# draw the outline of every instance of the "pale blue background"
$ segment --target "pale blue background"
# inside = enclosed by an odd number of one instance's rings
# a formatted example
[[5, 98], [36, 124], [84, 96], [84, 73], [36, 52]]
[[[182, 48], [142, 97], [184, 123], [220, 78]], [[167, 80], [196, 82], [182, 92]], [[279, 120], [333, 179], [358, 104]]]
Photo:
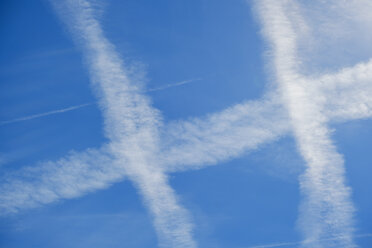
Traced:
[[[146, 82], [148, 89], [195, 78], [202, 79], [186, 85], [148, 93], [155, 107], [161, 110], [166, 121], [204, 115], [208, 113], [218, 111], [247, 99], [259, 99], [267, 88], [268, 81], [265, 75], [264, 47], [251, 6], [242, 0], [116, 0], [106, 3], [101, 21], [106, 35], [127, 62], [140, 64], [147, 71]], [[269, 144], [240, 158], [201, 170], [172, 174], [171, 184], [179, 195], [183, 204], [192, 214], [195, 225], [195, 237], [200, 247], [241, 248], [262, 244], [299, 241], [300, 236], [296, 227], [297, 212], [300, 199], [297, 177], [303, 169], [303, 161], [296, 152], [293, 138], [287, 137], [276, 143]], [[0, 122], [16, 118], [96, 101], [89, 84], [88, 74], [79, 52], [75, 47], [67, 30], [60, 22], [48, 1], [4, 1], [0, 5]], [[13, 248], [17, 247], [60, 248], [156, 247], [156, 236], [150, 219], [138, 195], [128, 180], [108, 188], [77, 199], [63, 201], [0, 219], [0, 247]], [[27, 121], [0, 126], [0, 172], [3, 173], [42, 161], [59, 159], [71, 150], [81, 151], [89, 147], [98, 147], [104, 142], [101, 113], [95, 104], [78, 110]], [[335, 125], [334, 140], [346, 160], [348, 182], [353, 188], [353, 199], [358, 210], [356, 217], [358, 234], [372, 233], [372, 201], [370, 195], [371, 182], [372, 136], [371, 121], [365, 120]], [[372, 247], [372, 238], [358, 238], [357, 243], [364, 247]]]

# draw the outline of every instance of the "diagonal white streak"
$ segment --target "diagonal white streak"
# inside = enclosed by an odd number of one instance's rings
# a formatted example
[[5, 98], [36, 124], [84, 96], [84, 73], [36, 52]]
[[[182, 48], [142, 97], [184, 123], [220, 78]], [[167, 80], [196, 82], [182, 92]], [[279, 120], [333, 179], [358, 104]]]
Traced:
[[114, 182], [123, 180], [124, 175], [124, 171], [122, 163], [117, 163], [108, 152], [106, 146], [99, 150], [91, 149], [78, 153], [71, 153], [67, 156], [55, 162], [47, 162], [31, 167], [25, 167], [20, 171], [4, 174], [1, 179], [2, 183], [0, 187], [0, 207], [2, 215], [16, 212], [21, 209], [29, 208], [63, 199], [75, 198], [89, 192], [108, 187]]
[[[159, 162], [167, 172], [174, 172], [198, 168], [236, 157], [247, 151], [255, 149], [266, 143], [274, 141], [289, 133], [288, 119], [280, 104], [274, 100], [278, 97], [269, 96], [260, 101], [251, 101], [236, 105], [221, 112], [210, 115], [200, 119], [195, 118], [191, 121], [173, 122], [163, 129], [168, 131], [162, 135], [163, 140], [162, 149], [159, 153]], [[95, 190], [105, 188], [115, 182], [123, 180], [125, 176], [123, 163], [113, 155], [108, 144], [99, 149], [91, 149], [81, 152], [76, 152], [55, 162], [51, 161], [22, 169], [4, 177], [0, 186], [0, 208], [3, 213], [11, 212], [63, 199], [80, 196]]]
[[86, 104], [82, 104], [69, 107], [57, 110], [50, 111], [38, 114], [31, 115], [14, 119], [0, 122], [0, 126], [8, 124], [30, 120], [39, 118], [52, 115], [57, 114], [63, 113], [75, 110], [89, 106], [95, 104], [93, 103], [84, 103]]
[[167, 132], [163, 140], [163, 146], [162, 161], [168, 168], [170, 172], [201, 168], [208, 165], [212, 165], [225, 160], [240, 156], [246, 151], [253, 150], [266, 143], [275, 141], [289, 133], [288, 118], [286, 113], [277, 100], [276, 94], [270, 94], [261, 100], [244, 102], [223, 110], [222, 112], [211, 114], [203, 118], [195, 118], [188, 121], [176, 121], [169, 124], [166, 130]]
[[105, 123], [105, 135], [112, 142], [107, 146], [110, 152], [118, 162], [122, 163], [124, 172], [134, 183], [142, 194], [145, 203], [154, 217], [155, 227], [158, 233], [161, 244], [165, 247], [192, 247], [196, 246], [191, 234], [192, 225], [189, 220], [188, 213], [179, 204], [176, 196], [170, 187], [163, 169], [156, 160], [159, 145], [158, 129], [161, 124], [161, 119], [158, 111], [151, 107], [148, 98], [142, 95], [137, 83], [132, 82], [124, 65], [111, 43], [104, 37], [102, 29], [95, 16], [94, 10], [89, 1], [79, 0], [66, 0], [62, 6], [55, 2], [60, 11], [63, 20], [68, 24], [83, 50], [92, 76], [93, 84], [99, 95], [99, 104], [103, 111]]
[[[202, 118], [194, 118], [189, 121], [174, 121], [164, 128], [167, 132], [164, 136], [163, 150], [160, 154], [162, 163], [169, 172], [174, 172], [200, 168], [237, 157], [248, 151], [253, 150], [265, 144], [287, 136], [290, 132], [290, 125], [285, 111], [280, 104], [276, 102], [279, 98], [271, 96], [259, 101], [252, 101], [241, 103], [217, 113], [212, 114]], [[61, 199], [66, 199], [79, 196], [96, 190], [105, 188], [112, 184], [125, 178], [122, 165], [116, 165], [116, 160], [108, 153], [106, 145], [98, 150], [91, 149], [81, 152], [75, 152], [55, 162], [51, 161], [28, 167], [15, 172], [11, 175], [5, 175], [0, 186], [0, 206], [2, 213], [13, 212], [18, 210], [51, 202]], [[372, 89], [362, 87], [357, 90], [352, 89], [345, 91], [327, 91], [332, 97], [327, 98], [327, 106], [325, 110], [331, 121], [345, 121], [359, 118], [367, 112], [358, 106], [365, 104], [365, 100], [353, 102], [347, 101], [357, 93], [368, 94]], [[368, 104], [367, 113], [372, 113], [372, 108]], [[59, 191], [68, 188], [67, 194]], [[36, 171], [29, 175], [29, 171]]]
[[202, 78], [194, 78], [196, 79], [191, 79], [182, 81], [175, 83], [168, 84], [153, 88], [148, 89], [147, 92], [160, 91], [170, 88], [176, 87], [191, 83], [202, 80]]
[[[298, 145], [299, 150], [307, 164], [306, 172], [300, 177], [300, 186], [305, 198], [301, 208], [300, 224], [305, 236], [305, 240], [314, 241], [310, 244], [303, 243], [303, 247], [355, 247], [352, 239], [353, 227], [352, 214], [354, 210], [350, 198], [350, 189], [345, 186], [343, 157], [336, 150], [330, 138], [330, 132], [327, 126], [327, 117], [323, 112], [325, 96], [321, 94], [314, 86], [314, 82], [303, 77], [298, 73], [300, 61], [296, 53], [296, 34], [292, 29], [293, 24], [287, 16], [292, 12], [296, 12], [296, 7], [294, 1], [286, 0], [267, 0], [258, 2], [264, 28], [264, 33], [271, 46], [272, 52], [274, 73], [276, 76], [283, 99], [288, 109]], [[344, 238], [325, 242], [326, 237], [342, 237]]]
[[317, 81], [319, 89], [322, 94], [328, 96], [325, 100], [325, 107], [324, 111], [326, 116], [329, 116], [329, 119], [348, 120], [366, 118], [370, 118], [372, 115], [372, 99], [370, 96], [370, 92], [372, 92], [372, 61], [368, 61], [367, 63], [361, 63], [349, 68], [345, 68], [336, 73], [323, 75]]
[[[76, 105], [61, 109], [55, 110], [50, 111], [32, 115], [22, 117], [10, 120], [2, 121], [0, 121], [0, 126], [2, 126], [8, 124], [31, 120], [52, 115], [68, 112], [86, 107], [94, 104], [96, 103], [86, 103], [84, 104]], [[180, 86], [201, 80], [201, 78], [196, 78], [198, 79], [194, 79], [186, 80], [182, 81], [153, 88], [148, 89], [146, 92], [152, 92], [166, 90], [166, 89]]]

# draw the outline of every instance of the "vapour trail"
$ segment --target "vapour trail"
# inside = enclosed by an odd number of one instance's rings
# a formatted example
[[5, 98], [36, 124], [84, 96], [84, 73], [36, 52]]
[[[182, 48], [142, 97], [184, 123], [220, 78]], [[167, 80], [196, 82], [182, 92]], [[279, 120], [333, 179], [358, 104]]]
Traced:
[[105, 38], [101, 27], [95, 16], [94, 10], [89, 1], [79, 0], [66, 0], [63, 6], [55, 0], [56, 7], [62, 18], [67, 24], [75, 38], [82, 48], [89, 68], [94, 86], [99, 95], [99, 104], [103, 112], [105, 123], [105, 136], [111, 141], [108, 145], [111, 154], [123, 165], [125, 173], [133, 182], [143, 197], [145, 203], [154, 217], [154, 221], [161, 245], [165, 247], [197, 247], [192, 237], [192, 227], [186, 210], [179, 205], [178, 200], [174, 192], [170, 187], [163, 168], [156, 161], [159, 144], [158, 130], [161, 125], [161, 117], [157, 110], [151, 107], [148, 99], [141, 93], [141, 89], [129, 78], [129, 74], [123, 62], [115, 50], [114, 46]]
[[[293, 29], [293, 24], [288, 16], [299, 16], [298, 11], [299, 6], [296, 6], [294, 1], [284, 0], [267, 0], [258, 2], [262, 20], [264, 33], [271, 46], [272, 52], [274, 72], [277, 79], [279, 88], [282, 93], [284, 102], [288, 109], [300, 153], [306, 161], [307, 169], [300, 179], [301, 190], [305, 197], [301, 206], [300, 224], [306, 240], [314, 240], [318, 242], [309, 244], [305, 242], [301, 246], [306, 247], [355, 247], [352, 236], [353, 232], [353, 224], [352, 215], [354, 210], [350, 197], [350, 189], [345, 186], [343, 157], [336, 150], [330, 138], [330, 133], [327, 127], [327, 118], [322, 111], [324, 106], [324, 98], [316, 88], [312, 86], [313, 82], [308, 80], [298, 73], [299, 69], [300, 59], [297, 54], [296, 34]], [[343, 238], [326, 242], [327, 237], [341, 237]]]
[[[82, 108], [96, 104], [97, 103], [83, 103], [85, 104], [76, 105], [61, 109], [57, 110], [50, 111], [32, 115], [18, 118], [10, 120], [0, 122], [0, 126], [2, 126], [8, 124], [36, 119], [39, 118], [56, 114], [64, 113]], [[202, 78], [198, 78], [194, 79], [186, 80], [171, 84], [169, 84], [155, 88], [151, 88], [146, 91], [147, 92], [161, 91], [166, 89], [175, 87], [191, 83], [197, 81], [202, 80]]]
[[[264, 97], [264, 100], [250, 101], [238, 104], [221, 112], [212, 114], [199, 119], [197, 118], [187, 121], [170, 122], [163, 130], [167, 130], [162, 136], [161, 149], [158, 156], [154, 161], [158, 160], [167, 173], [199, 168], [236, 157], [245, 152], [253, 150], [265, 144], [279, 139], [289, 133], [288, 119], [284, 110], [279, 103], [274, 100], [278, 97]], [[57, 161], [50, 161], [23, 168], [4, 177], [0, 184], [0, 208], [2, 213], [14, 212], [18, 210], [72, 197], [77, 197], [95, 190], [101, 189], [126, 178], [123, 168], [109, 149], [110, 144], [107, 144], [98, 149], [89, 149], [85, 151], [75, 152]], [[60, 193], [59, 189], [68, 189], [68, 194]], [[47, 196], [41, 192], [50, 192]], [[103, 175], [98, 178], [94, 175]], [[25, 180], [21, 179], [26, 175]]]
[[326, 116], [330, 117], [329, 119], [349, 120], [366, 118], [370, 118], [372, 115], [372, 98], [370, 97], [372, 90], [372, 59], [365, 63], [360, 63], [352, 67], [343, 69], [335, 73], [323, 75], [318, 79], [311, 79], [319, 84], [317, 86], [322, 94], [327, 96], [324, 110]]
[[87, 149], [86, 151], [77, 153], [73, 152], [57, 161], [52, 161], [40, 163], [35, 166], [24, 167], [23, 169], [15, 172], [9, 172], [1, 176], [0, 195], [0, 215], [4, 215], [17, 212], [23, 209], [35, 207], [57, 201], [61, 199], [68, 199], [75, 198], [96, 190], [109, 187], [112, 183], [123, 180], [125, 176], [123, 164], [114, 159], [105, 145], [100, 149]]
[[[208, 166], [240, 156], [257, 148], [291, 134], [290, 125], [287, 114], [276, 94], [270, 94], [259, 100], [249, 101], [238, 104], [219, 112], [208, 115], [204, 117], [187, 120], [172, 121], [165, 126], [163, 130], [167, 130], [162, 136], [161, 152], [159, 160], [168, 172], [174, 172], [199, 169]], [[105, 188], [116, 182], [126, 179], [122, 167], [109, 152], [105, 145], [99, 149], [89, 149], [85, 151], [75, 152], [57, 161], [50, 161], [23, 168], [4, 177], [0, 186], [0, 209], [3, 214], [60, 200], [80, 196], [96, 190]], [[357, 80], [354, 87], [345, 89], [341, 87], [334, 89], [326, 89], [329, 96], [325, 110], [330, 122], [337, 123], [372, 116], [372, 99], [358, 96], [372, 93], [372, 85], [359, 85]], [[340, 78], [337, 73], [331, 78], [337, 82]], [[59, 192], [68, 188], [68, 193]], [[324, 77], [330, 78], [330, 75], [325, 75]], [[353, 67], [345, 70], [353, 70]]]
[[148, 92], [161, 91], [166, 89], [175, 87], [191, 83], [193, 82], [202, 80], [202, 78], [196, 78], [194, 79], [186, 80], [175, 83], [165, 85], [153, 88], [148, 89], [146, 92]]
[[50, 111], [38, 114], [22, 117], [11, 120], [3, 121], [0, 122], [0, 126], [7, 125], [5, 124], [10, 124], [18, 122], [26, 121], [43, 117], [67, 112], [83, 108], [89, 106], [93, 105], [95, 103], [84, 103], [86, 104], [82, 104], [69, 107], [57, 110]]
[[161, 155], [162, 162], [167, 167], [169, 172], [174, 172], [200, 168], [243, 155], [245, 152], [253, 150], [269, 142], [273, 142], [290, 133], [287, 113], [278, 99], [277, 95], [272, 92], [260, 100], [248, 101], [235, 105], [220, 112], [210, 114], [203, 118], [195, 118], [185, 121], [174, 121], [168, 124], [162, 143], [164, 152]]

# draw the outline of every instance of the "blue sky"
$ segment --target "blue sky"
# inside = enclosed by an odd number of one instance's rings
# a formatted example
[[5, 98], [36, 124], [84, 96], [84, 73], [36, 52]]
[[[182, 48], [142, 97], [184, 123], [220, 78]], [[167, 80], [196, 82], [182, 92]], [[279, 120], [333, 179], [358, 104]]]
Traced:
[[368, 12], [372, 7], [366, 0], [346, 3], [316, 1], [313, 7], [306, 1], [229, 1], [223, 0], [175, 1], [114, 0], [106, 2], [67, 1], [60, 3], [49, 1], [6, 1], [0, 4], [0, 52], [0, 168], [2, 180], [0, 187], [0, 247], [214, 247], [218, 248], [289, 247], [366, 247], [372, 246], [372, 201], [370, 197], [370, 161], [372, 104], [369, 95], [372, 76], [368, 74], [372, 52], [368, 45], [372, 38], [365, 34], [372, 22]]

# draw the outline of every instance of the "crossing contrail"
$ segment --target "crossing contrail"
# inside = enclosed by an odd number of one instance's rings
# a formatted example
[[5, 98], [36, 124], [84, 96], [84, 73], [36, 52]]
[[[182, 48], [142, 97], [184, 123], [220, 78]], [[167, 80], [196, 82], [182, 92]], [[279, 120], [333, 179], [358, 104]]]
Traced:
[[162, 165], [155, 159], [160, 151], [159, 128], [162, 124], [162, 118], [159, 111], [150, 105], [150, 101], [137, 84], [131, 79], [122, 59], [116, 51], [114, 45], [104, 36], [104, 32], [93, 8], [89, 0], [67, 0], [63, 2], [54, 0], [57, 10], [62, 20], [66, 23], [77, 43], [81, 48], [89, 69], [93, 86], [99, 94], [99, 105], [103, 114], [105, 135], [110, 142], [107, 147], [117, 163], [121, 164], [123, 172], [134, 184], [140, 193], [154, 220], [154, 225], [158, 235], [160, 244], [165, 247], [181, 248], [185, 247], [192, 248], [197, 246], [192, 236], [192, 224], [187, 211], [179, 203], [178, 198], [168, 182], [168, 178]]

